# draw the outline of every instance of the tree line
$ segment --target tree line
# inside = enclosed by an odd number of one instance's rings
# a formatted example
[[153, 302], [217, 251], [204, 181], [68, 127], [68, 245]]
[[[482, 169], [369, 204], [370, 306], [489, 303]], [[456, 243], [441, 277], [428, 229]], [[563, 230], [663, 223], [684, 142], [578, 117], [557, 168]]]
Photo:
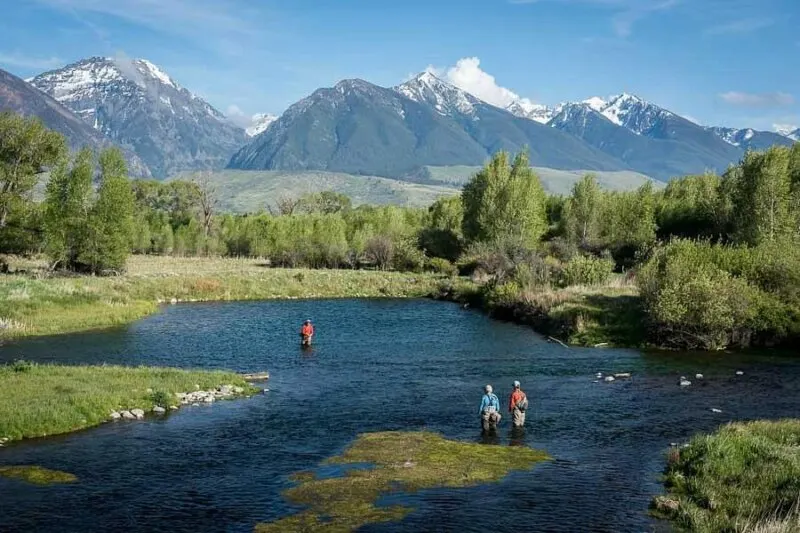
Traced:
[[[278, 199], [259, 212], [240, 215], [219, 212], [217, 195], [207, 175], [184, 181], [127, 180], [123, 156], [113, 149], [96, 154], [86, 149], [69, 156], [63, 137], [43, 127], [38, 120], [3, 113], [0, 117], [0, 253], [47, 254], [53, 268], [98, 273], [123, 270], [128, 253], [260, 257], [275, 266], [323, 268], [370, 268], [469, 274], [481, 282], [486, 299], [500, 302], [543, 288], [604, 283], [616, 270], [634, 278], [639, 287], [651, 338], [662, 345], [707, 349], [788, 342], [800, 334], [800, 186], [800, 144], [749, 153], [721, 175], [710, 173], [673, 179], [660, 191], [651, 182], [631, 191], [604, 191], [591, 173], [581, 178], [566, 196], [546, 194], [524, 151], [515, 155], [499, 152], [467, 182], [460, 195], [440, 199], [427, 209], [363, 205], [354, 207], [348, 197], [331, 191]], [[50, 172], [41, 202], [33, 198], [44, 171]]]

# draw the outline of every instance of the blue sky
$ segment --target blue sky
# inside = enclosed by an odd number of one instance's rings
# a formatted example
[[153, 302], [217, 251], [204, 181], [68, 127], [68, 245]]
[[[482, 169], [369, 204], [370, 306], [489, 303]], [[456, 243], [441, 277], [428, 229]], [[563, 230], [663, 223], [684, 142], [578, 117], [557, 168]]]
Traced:
[[393, 85], [430, 66], [480, 97], [500, 101], [512, 94], [545, 104], [630, 92], [705, 124], [770, 129], [777, 124], [800, 126], [800, 0], [167, 0], [18, 0], [4, 3], [0, 32], [0, 67], [24, 77], [92, 55], [147, 58], [167, 71], [177, 82], [207, 99], [223, 112], [248, 115], [258, 112], [277, 113], [320, 86], [331, 86], [342, 78], [360, 77], [383, 86]]

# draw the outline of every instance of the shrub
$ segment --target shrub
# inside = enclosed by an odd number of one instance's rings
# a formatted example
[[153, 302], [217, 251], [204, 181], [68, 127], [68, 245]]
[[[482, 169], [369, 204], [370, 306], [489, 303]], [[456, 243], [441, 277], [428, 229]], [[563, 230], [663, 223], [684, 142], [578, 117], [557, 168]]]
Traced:
[[432, 257], [427, 260], [426, 269], [432, 272], [442, 274], [449, 276], [455, 276], [458, 272], [457, 267], [447, 260], [439, 257]]
[[159, 406], [165, 408], [165, 409], [170, 407], [174, 401], [173, 396], [169, 393], [165, 391], [161, 390], [153, 393], [151, 399], [155, 406]]
[[597, 285], [607, 282], [613, 273], [614, 264], [613, 260], [593, 257], [577, 256], [562, 267], [560, 274], [559, 284], [563, 287], [575, 285]]
[[489, 309], [500, 307], [507, 307], [512, 305], [518, 301], [520, 296], [521, 290], [520, 286], [515, 281], [508, 281], [503, 283], [488, 285], [485, 287], [484, 300]]

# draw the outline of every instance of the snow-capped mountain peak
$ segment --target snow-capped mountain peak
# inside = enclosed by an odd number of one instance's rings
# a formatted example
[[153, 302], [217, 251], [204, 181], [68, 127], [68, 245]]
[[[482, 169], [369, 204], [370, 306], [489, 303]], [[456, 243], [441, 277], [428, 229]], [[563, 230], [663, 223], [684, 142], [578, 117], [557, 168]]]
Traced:
[[596, 111], [600, 112], [609, 105], [605, 99], [595, 96], [582, 101], [581, 103], [587, 106]]
[[405, 83], [394, 88], [397, 92], [410, 99], [419, 103], [425, 103], [433, 106], [440, 115], [463, 114], [472, 114], [475, 106], [481, 103], [478, 98], [439, 78], [429, 71], [424, 71]]
[[229, 123], [225, 116], [204, 100], [178, 85], [165, 71], [146, 59], [91, 57], [36, 76], [29, 83], [54, 98], [74, 112], [85, 122], [121, 145], [134, 150], [157, 177], [165, 177], [178, 170], [201, 169], [224, 165], [231, 152], [245, 140], [245, 132]]
[[275, 115], [263, 113], [259, 113], [252, 116], [252, 121], [250, 126], [246, 128], [246, 132], [249, 137], [254, 137], [262, 133], [274, 122], [279, 118]]
[[132, 62], [144, 76], [148, 76], [157, 80], [163, 84], [177, 89], [181, 89], [166, 73], [153, 63], [145, 59], [134, 59]]
[[529, 119], [544, 124], [550, 121], [559, 111], [558, 107], [554, 108], [544, 105], [534, 103], [527, 99], [519, 99], [508, 105], [505, 109], [511, 113], [519, 117]]

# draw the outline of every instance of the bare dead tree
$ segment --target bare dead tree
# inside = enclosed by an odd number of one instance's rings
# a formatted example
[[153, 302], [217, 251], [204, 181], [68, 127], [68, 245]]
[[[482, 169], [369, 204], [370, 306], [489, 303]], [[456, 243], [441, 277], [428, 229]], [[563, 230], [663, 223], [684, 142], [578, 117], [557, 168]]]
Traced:
[[203, 228], [205, 237], [208, 237], [211, 229], [214, 214], [216, 213], [216, 209], [219, 202], [216, 192], [216, 188], [211, 182], [211, 172], [205, 171], [193, 178], [192, 181], [198, 188], [198, 199]]
[[295, 212], [301, 204], [301, 199], [296, 199], [286, 196], [281, 196], [276, 201], [274, 206], [268, 206], [268, 209], [273, 216], [286, 215], [293, 215]]

